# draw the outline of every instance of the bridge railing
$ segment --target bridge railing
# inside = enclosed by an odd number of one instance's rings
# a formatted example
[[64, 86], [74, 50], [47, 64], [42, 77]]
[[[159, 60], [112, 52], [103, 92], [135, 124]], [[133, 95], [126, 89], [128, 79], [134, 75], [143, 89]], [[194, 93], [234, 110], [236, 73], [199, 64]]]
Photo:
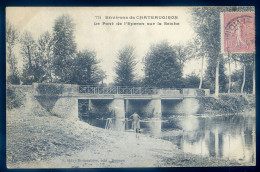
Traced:
[[83, 85], [79, 86], [79, 93], [92, 94], [122, 94], [137, 95], [141, 95], [145, 94], [147, 95], [158, 94], [158, 89], [154, 88], [138, 87], [121, 87], [117, 86], [111, 87], [104, 87], [88, 86]]
[[174, 96], [181, 96], [182, 94], [182, 89], [168, 88], [160, 89], [156, 88], [142, 87], [122, 87], [118, 86], [110, 87], [101, 87], [85, 85], [80, 85], [79, 88], [79, 93], [86, 94], [117, 94], [136, 95], [155, 95]]
[[[167, 98], [168, 97], [183, 97], [206, 96], [210, 96], [210, 90], [208, 89], [185, 88], [178, 89], [174, 88], [162, 88], [140, 87], [126, 87], [118, 86], [106, 87], [102, 87], [90, 85], [84, 85], [62, 84], [49, 84], [43, 83], [45, 84], [34, 83], [32, 87], [35, 96], [40, 96], [45, 95], [45, 94], [38, 89], [39, 85], [41, 86], [43, 85], [48, 86], [44, 89], [49, 90], [50, 90], [50, 93], [46, 94], [48, 96], [74, 96], [80, 94], [103, 94], [112, 95], [116, 94], [133, 95], [159, 95]], [[51, 91], [49, 87], [51, 85], [58, 87], [56, 88], [62, 87], [62, 91], [58, 91], [60, 92], [55, 94]], [[31, 86], [27, 88], [31, 88]]]

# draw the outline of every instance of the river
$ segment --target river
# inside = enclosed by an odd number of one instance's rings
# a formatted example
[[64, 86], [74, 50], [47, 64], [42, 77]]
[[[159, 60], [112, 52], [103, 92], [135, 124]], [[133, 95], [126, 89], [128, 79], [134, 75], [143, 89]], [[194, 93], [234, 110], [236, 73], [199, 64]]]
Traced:
[[[237, 114], [205, 115], [175, 115], [161, 120], [159, 119], [142, 119], [140, 123], [141, 129], [144, 131], [140, 134], [150, 135], [148, 136], [164, 139], [172, 142], [179, 149], [186, 153], [190, 153], [205, 156], [217, 157], [218, 158], [230, 160], [234, 160], [245, 163], [255, 163], [256, 157], [255, 119], [255, 112], [246, 112]], [[105, 128], [106, 120], [102, 119], [89, 119], [85, 118], [83, 120], [94, 126]], [[132, 132], [131, 128], [132, 126], [131, 121], [121, 122], [124, 127], [126, 132]], [[112, 128], [115, 123], [118, 123], [118, 120], [112, 120]]]

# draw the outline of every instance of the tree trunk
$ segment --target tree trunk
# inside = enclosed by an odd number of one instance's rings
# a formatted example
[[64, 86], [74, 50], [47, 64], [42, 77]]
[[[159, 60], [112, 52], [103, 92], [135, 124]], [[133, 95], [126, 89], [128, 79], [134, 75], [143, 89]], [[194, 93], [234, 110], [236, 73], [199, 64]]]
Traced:
[[215, 85], [215, 96], [218, 97], [219, 93], [219, 58], [218, 56], [216, 70]]
[[252, 94], [255, 95], [255, 53], [253, 56], [253, 90]]
[[203, 72], [204, 60], [205, 56], [202, 56], [201, 72], [200, 81], [199, 89], [201, 89], [203, 81]]
[[230, 62], [231, 63], [230, 55], [228, 53], [228, 59], [229, 63], [228, 61], [229, 67], [229, 81], [228, 90], [228, 94], [230, 94], [231, 86], [231, 69], [230, 64], [231, 66]]
[[243, 72], [243, 82], [241, 88], [241, 94], [243, 94], [244, 90], [245, 81], [246, 77], [245, 79], [246, 76], [245, 75], [246, 69], [246, 65], [244, 63]]
[[28, 55], [29, 64], [30, 70], [32, 68], [31, 55], [30, 51], [30, 47], [28, 46], [27, 45]]

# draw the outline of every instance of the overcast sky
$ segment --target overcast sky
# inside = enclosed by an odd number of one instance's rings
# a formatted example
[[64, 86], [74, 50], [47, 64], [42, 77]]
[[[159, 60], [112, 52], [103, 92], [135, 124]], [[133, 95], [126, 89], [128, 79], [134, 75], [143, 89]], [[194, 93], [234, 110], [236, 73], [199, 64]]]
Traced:
[[[54, 25], [54, 20], [63, 14], [69, 14], [72, 18], [75, 24], [75, 40], [77, 44], [77, 50], [89, 49], [97, 51], [97, 58], [101, 60], [101, 66], [108, 76], [105, 82], [109, 83], [113, 81], [114, 74], [114, 64], [117, 57], [118, 50], [127, 45], [131, 45], [135, 47], [135, 53], [138, 64], [136, 72], [139, 77], [143, 76], [142, 68], [143, 68], [142, 60], [149, 49], [150, 45], [156, 43], [166, 40], [172, 45], [180, 44], [184, 44], [193, 37], [194, 32], [188, 21], [190, 21], [191, 17], [187, 11], [187, 7], [154, 7], [150, 8], [146, 7], [142, 8], [121, 7], [107, 8], [100, 7], [96, 8], [72, 7], [74, 8], [58, 8], [54, 7], [50, 8], [38, 7], [11, 7], [7, 9], [6, 17], [20, 32], [27, 31], [31, 32], [35, 39], [38, 39], [39, 35], [46, 31], [52, 32], [52, 28]], [[106, 16], [114, 17], [115, 16], [121, 17], [140, 16], [177, 16], [177, 19], [105, 19]], [[192, 73], [192, 71], [199, 72], [200, 65], [200, 61], [191, 61], [185, 65], [184, 74]], [[153, 22], [157, 25], [151, 26], [134, 26], [124, 25], [124, 22], [142, 23]], [[179, 25], [164, 25], [164, 22], [179, 23]], [[103, 22], [114, 22], [114, 25], [104, 25]], [[117, 22], [123, 22], [122, 26], [115, 25]], [[94, 25], [94, 22], [100, 22], [101, 25]], [[19, 65], [22, 65], [20, 56], [18, 56], [20, 62]], [[96, 16], [101, 16], [101, 19], [96, 19]], [[158, 25], [156, 23], [161, 21], [162, 25]]]

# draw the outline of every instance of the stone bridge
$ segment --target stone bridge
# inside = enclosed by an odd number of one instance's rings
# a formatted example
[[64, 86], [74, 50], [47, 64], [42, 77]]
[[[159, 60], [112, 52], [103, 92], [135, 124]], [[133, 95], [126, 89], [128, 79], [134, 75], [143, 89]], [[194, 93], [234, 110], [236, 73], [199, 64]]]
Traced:
[[[199, 106], [198, 100], [196, 98], [205, 96], [209, 96], [209, 90], [201, 89], [173, 89], [169, 88], [165, 89], [134, 87], [107, 87], [85, 86], [79, 85], [63, 84], [63, 90], [61, 94], [59, 94], [51, 111], [55, 114], [59, 116], [77, 119], [79, 118], [79, 113], [84, 113], [91, 110], [96, 110], [102, 112], [102, 110], [106, 110], [113, 111], [117, 119], [124, 119], [126, 114], [135, 112], [148, 115], [145, 117], [161, 118], [162, 113], [197, 113]], [[37, 91], [38, 83], [33, 83], [34, 95], [39, 98], [46, 96], [38, 93]], [[52, 100], [47, 98], [47, 103]]]

